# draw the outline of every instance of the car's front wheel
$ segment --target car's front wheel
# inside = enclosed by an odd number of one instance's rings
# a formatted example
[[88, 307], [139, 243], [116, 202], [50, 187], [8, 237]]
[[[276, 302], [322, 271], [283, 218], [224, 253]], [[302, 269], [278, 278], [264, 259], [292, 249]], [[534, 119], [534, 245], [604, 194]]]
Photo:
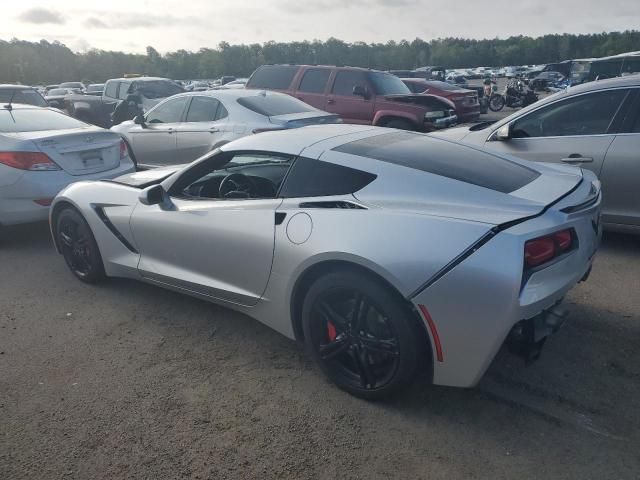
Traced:
[[72, 208], [66, 208], [57, 215], [56, 224], [56, 240], [62, 254], [69, 268], [76, 277], [85, 283], [96, 283], [105, 277], [104, 268], [98, 246], [87, 222], [78, 211]]
[[316, 280], [308, 291], [303, 304], [302, 317], [306, 348], [325, 374], [340, 388], [356, 396], [368, 399], [375, 399], [387, 396], [409, 385], [413, 380], [418, 362], [418, 347], [415, 326], [410, 311], [400, 298], [385, 285], [372, 277], [355, 270], [342, 270], [325, 275]]

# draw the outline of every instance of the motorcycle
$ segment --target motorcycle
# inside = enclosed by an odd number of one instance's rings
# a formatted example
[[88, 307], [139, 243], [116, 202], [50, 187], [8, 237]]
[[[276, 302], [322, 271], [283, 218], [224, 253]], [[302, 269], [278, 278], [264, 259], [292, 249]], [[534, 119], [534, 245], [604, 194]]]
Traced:
[[527, 88], [525, 93], [523, 83], [519, 81], [517, 89], [513, 89], [502, 94], [494, 93], [489, 100], [489, 107], [491, 111], [496, 112], [500, 111], [506, 106], [513, 108], [519, 108], [528, 106], [538, 101], [539, 97], [531, 88]]

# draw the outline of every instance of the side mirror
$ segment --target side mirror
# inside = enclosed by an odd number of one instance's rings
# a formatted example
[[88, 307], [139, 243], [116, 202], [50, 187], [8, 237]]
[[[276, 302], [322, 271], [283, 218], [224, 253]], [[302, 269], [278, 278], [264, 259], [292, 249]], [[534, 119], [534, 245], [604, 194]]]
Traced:
[[143, 115], [136, 115], [133, 120], [134, 123], [143, 127], [143, 129], [146, 125], [145, 119]]
[[364, 86], [360, 85], [355, 85], [353, 88], [352, 92], [354, 96], [360, 96], [364, 98], [364, 99], [368, 99], [369, 98], [369, 94], [367, 90]]
[[512, 123], [508, 123], [500, 127], [496, 132], [496, 136], [495, 138], [500, 141], [506, 141], [512, 138]]
[[142, 204], [149, 206], [156, 205], [165, 204], [170, 201], [164, 189], [161, 184], [156, 184], [143, 189], [139, 195], [139, 199]]

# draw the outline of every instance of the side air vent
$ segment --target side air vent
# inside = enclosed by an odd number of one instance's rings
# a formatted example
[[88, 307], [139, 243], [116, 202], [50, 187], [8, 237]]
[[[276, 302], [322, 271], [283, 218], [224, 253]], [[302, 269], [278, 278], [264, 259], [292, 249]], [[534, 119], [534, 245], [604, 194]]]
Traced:
[[106, 214], [101, 206], [94, 206], [93, 207], [96, 213], [100, 219], [105, 225], [128, 250], [135, 254], [139, 253], [135, 248], [117, 229], [110, 220]]
[[358, 204], [346, 201], [319, 201], [315, 202], [304, 202], [299, 205], [300, 208], [327, 209], [357, 209], [366, 210], [366, 208]]

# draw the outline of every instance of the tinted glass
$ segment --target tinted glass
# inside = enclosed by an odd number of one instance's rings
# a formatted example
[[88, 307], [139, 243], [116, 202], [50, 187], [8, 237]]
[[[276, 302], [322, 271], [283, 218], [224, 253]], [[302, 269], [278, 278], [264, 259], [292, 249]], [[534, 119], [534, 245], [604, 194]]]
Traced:
[[107, 83], [105, 88], [104, 95], [111, 98], [117, 98], [117, 88], [118, 82], [114, 81]]
[[298, 158], [286, 180], [281, 192], [281, 196], [287, 198], [343, 195], [353, 193], [361, 189], [375, 179], [376, 175], [351, 168], [326, 162], [304, 158]]
[[219, 120], [228, 117], [228, 112], [227, 110], [222, 103], [220, 103], [218, 108], [216, 120]]
[[0, 102], [4, 103], [7, 102], [12, 101], [12, 103], [18, 103], [43, 107], [48, 105], [44, 99], [37, 91], [30, 89], [17, 90], [15, 89], [0, 89]]
[[120, 86], [118, 93], [118, 98], [124, 100], [126, 99], [131, 90], [131, 84], [127, 82], [122, 82], [121, 81]]
[[26, 132], [70, 129], [87, 127], [88, 125], [64, 114], [55, 111], [44, 109], [16, 109], [9, 111], [2, 109], [0, 112], [0, 132]]
[[428, 88], [424, 83], [420, 82], [409, 81], [405, 81], [405, 83], [412, 93], [421, 93], [425, 91]]
[[176, 123], [181, 121], [182, 115], [187, 101], [187, 97], [183, 97], [178, 99], [168, 101], [150, 111], [146, 119], [147, 123]]
[[299, 91], [309, 93], [324, 93], [326, 85], [332, 70], [326, 69], [308, 69], [305, 73], [298, 89]]
[[423, 135], [407, 132], [394, 132], [370, 137], [342, 145], [333, 149], [341, 152], [375, 159], [390, 163], [407, 167], [505, 193], [509, 193], [526, 185], [537, 178], [540, 173], [502, 158], [467, 147]]
[[316, 111], [314, 108], [299, 100], [284, 94], [276, 95], [259, 95], [247, 97], [241, 97], [237, 99], [237, 102], [244, 107], [258, 114], [266, 116], [273, 116]]
[[203, 96], [196, 96], [192, 98], [186, 120], [188, 122], [211, 122], [216, 120], [217, 112], [220, 103], [217, 99]]
[[336, 95], [353, 96], [353, 90], [355, 86], [366, 87], [366, 81], [363, 73], [358, 71], [350, 71], [339, 71], [336, 76], [333, 87], [332, 92]]
[[[185, 173], [172, 188], [172, 192], [184, 198], [203, 199], [254, 199], [275, 198], [280, 187], [291, 165], [292, 157], [276, 154], [241, 153], [233, 156], [223, 153], [206, 162], [197, 164]], [[219, 161], [220, 156], [228, 161]], [[235, 175], [228, 180], [224, 180], [231, 175]]]
[[104, 88], [104, 84], [92, 84], [87, 87], [87, 92], [102, 92]]
[[184, 89], [172, 81], [168, 80], [151, 80], [149, 81], [141, 81], [135, 82], [133, 90], [141, 94], [148, 99], [152, 99], [165, 98], [179, 93], [183, 93]]
[[247, 88], [264, 89], [272, 89], [285, 90], [289, 88], [295, 75], [299, 67], [294, 66], [270, 65], [268, 66], [264, 66], [255, 71], [247, 84]]
[[372, 84], [376, 94], [381, 95], [407, 94], [411, 93], [408, 87], [397, 77], [390, 74], [378, 72], [370, 72], [368, 76]]
[[68, 89], [53, 89], [49, 91], [48, 95], [53, 96], [67, 95], [69, 92], [66, 90]]
[[608, 91], [587, 94], [561, 101], [535, 111], [514, 122], [512, 129], [512, 137], [517, 138], [587, 135], [606, 134], [622, 100], [627, 95], [627, 90], [612, 90]]

